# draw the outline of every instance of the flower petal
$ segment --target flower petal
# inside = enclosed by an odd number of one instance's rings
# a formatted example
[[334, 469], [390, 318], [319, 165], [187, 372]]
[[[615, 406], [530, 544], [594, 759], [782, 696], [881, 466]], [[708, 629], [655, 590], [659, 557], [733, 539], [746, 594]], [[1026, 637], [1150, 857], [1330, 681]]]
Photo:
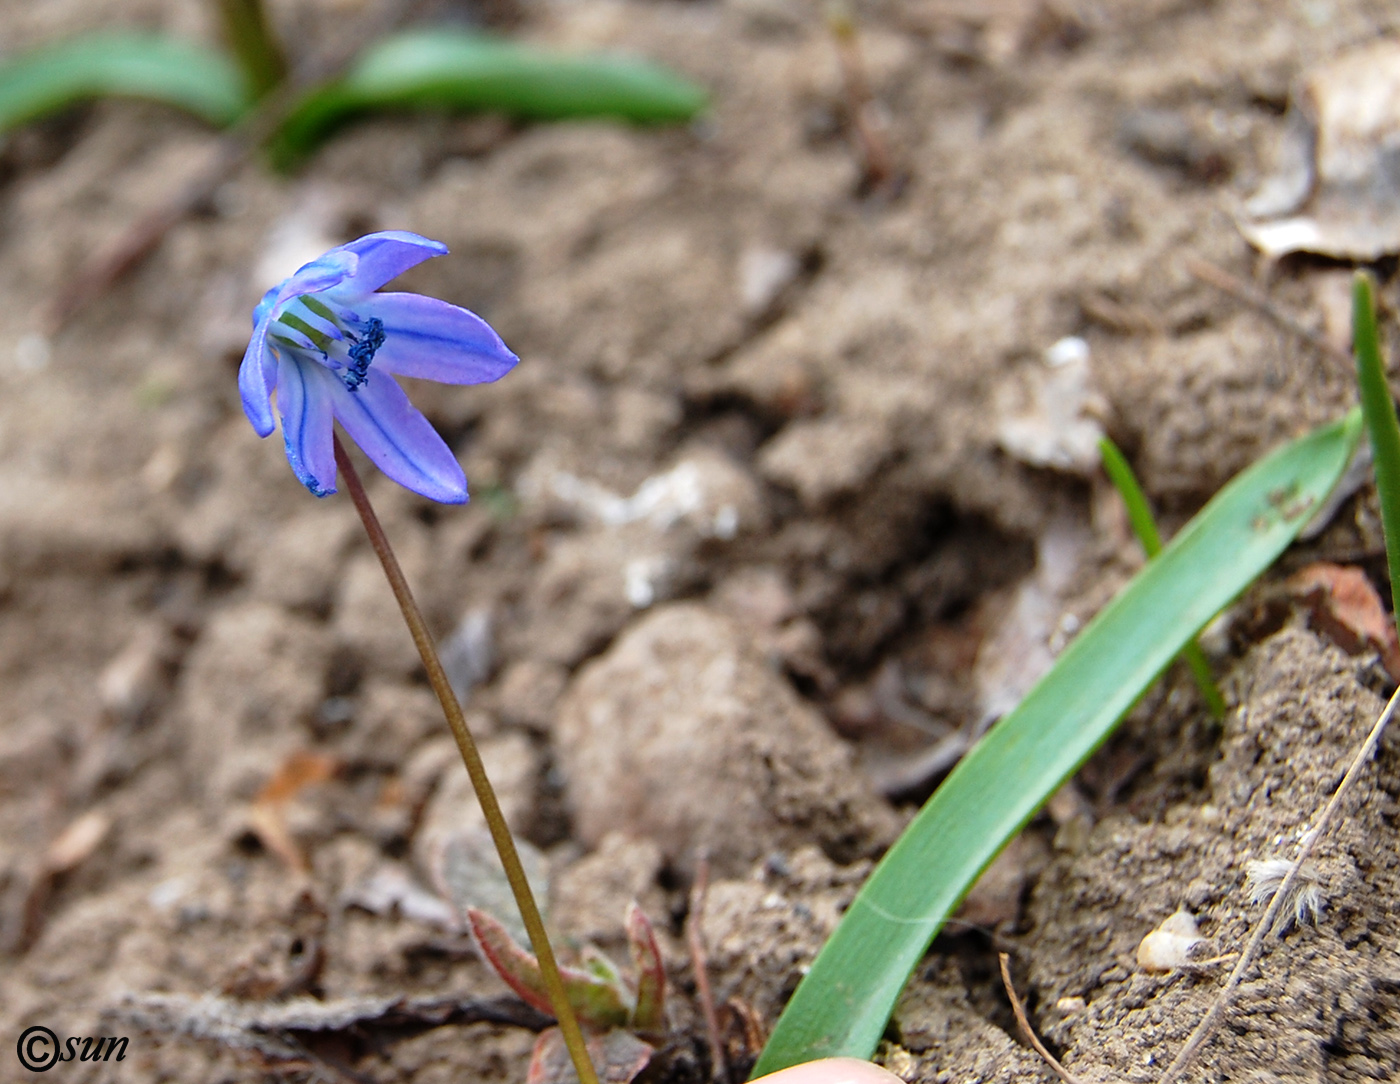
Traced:
[[336, 492], [336, 468], [333, 446], [332, 386], [343, 386], [327, 369], [313, 362], [301, 362], [285, 353], [279, 365], [278, 402], [287, 457], [296, 477], [317, 497], [324, 497]]
[[412, 267], [430, 258], [447, 254], [448, 250], [446, 245], [411, 232], [392, 230], [369, 234], [336, 249], [358, 256], [358, 265], [350, 282], [345, 286], [364, 293], [373, 291]]
[[273, 307], [277, 302], [279, 292], [283, 284], [279, 284], [270, 288], [266, 291], [253, 312], [253, 322], [255, 329], [269, 316]]
[[275, 427], [270, 398], [279, 381], [279, 359], [267, 341], [269, 327], [287, 302], [301, 296], [330, 289], [346, 281], [356, 270], [359, 258], [352, 252], [334, 249], [304, 266], [292, 276], [266, 292], [254, 310], [254, 331], [240, 367], [239, 386], [245, 413], [256, 432], [265, 438]]
[[386, 340], [374, 356], [374, 364], [394, 373], [452, 384], [473, 384], [495, 381], [513, 368], [519, 359], [484, 320], [470, 311], [437, 299], [411, 293], [376, 293], [358, 303], [357, 310], [362, 317], [376, 317], [383, 321]]
[[255, 310], [255, 317], [260, 311], [274, 318], [276, 311], [288, 300], [308, 294], [319, 293], [341, 285], [355, 276], [358, 269], [358, 257], [345, 246], [331, 250], [311, 262], [304, 265], [276, 288], [272, 305], [267, 307], [267, 294]]
[[389, 373], [371, 365], [365, 382], [353, 392], [327, 371], [335, 415], [352, 438], [388, 477], [428, 498], [445, 503], [464, 503], [467, 499], [466, 478], [454, 454]]
[[271, 394], [276, 385], [276, 361], [268, 347], [267, 339], [268, 321], [264, 320], [256, 326], [239, 369], [238, 382], [245, 413], [259, 437], [267, 437], [275, 427], [271, 403]]

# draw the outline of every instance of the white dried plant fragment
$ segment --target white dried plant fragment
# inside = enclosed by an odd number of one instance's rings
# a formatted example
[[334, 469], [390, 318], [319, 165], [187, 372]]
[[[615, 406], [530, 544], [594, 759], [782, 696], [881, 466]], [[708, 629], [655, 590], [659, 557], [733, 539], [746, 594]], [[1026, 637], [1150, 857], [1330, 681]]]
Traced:
[[1268, 257], [1277, 258], [1298, 250], [1366, 263], [1400, 250], [1400, 171], [1396, 152], [1400, 145], [1400, 41], [1383, 36], [1308, 69], [1291, 92], [1277, 172], [1248, 200], [1237, 220], [1244, 237]]
[[[1315, 925], [1324, 910], [1325, 902], [1321, 888], [1312, 872], [1306, 866], [1290, 891], [1290, 898], [1286, 900], [1275, 925], [1274, 933], [1280, 936], [1293, 926]], [[1273, 858], [1246, 862], [1245, 890], [1252, 905], [1268, 904], [1293, 868], [1293, 863], [1285, 859]]]
[[1030, 370], [1027, 375], [1027, 406], [1014, 411], [1007, 400], [999, 405], [996, 433], [999, 445], [1013, 457], [1029, 465], [1088, 475], [1099, 469], [1098, 443], [1104, 434], [1099, 420], [1106, 411], [1105, 399], [1093, 386], [1089, 345], [1082, 338], [1070, 336], [1055, 342], [1043, 353], [1044, 368]]
[[1137, 950], [1137, 961], [1140, 968], [1151, 973], [1165, 973], [1188, 965], [1191, 961], [1191, 954], [1193, 947], [1205, 940], [1200, 934], [1195, 917], [1183, 908], [1170, 915], [1156, 928], [1144, 937]]

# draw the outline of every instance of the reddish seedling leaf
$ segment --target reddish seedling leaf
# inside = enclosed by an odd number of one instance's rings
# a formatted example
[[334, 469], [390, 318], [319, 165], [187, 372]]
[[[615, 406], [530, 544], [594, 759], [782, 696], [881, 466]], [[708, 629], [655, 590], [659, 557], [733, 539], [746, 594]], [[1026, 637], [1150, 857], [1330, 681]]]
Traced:
[[1339, 646], [1352, 653], [1365, 649], [1376, 649], [1392, 679], [1400, 680], [1400, 646], [1394, 622], [1386, 612], [1378, 594], [1364, 573], [1357, 567], [1318, 562], [1306, 566], [1288, 580], [1289, 589], [1310, 605], [1315, 625]]
[[[493, 917], [474, 908], [467, 908], [467, 918], [472, 934], [486, 960], [507, 984], [527, 1003], [543, 1012], [554, 1014], [536, 957], [519, 946], [502, 924]], [[629, 1020], [631, 998], [618, 979], [614, 982], [578, 969], [561, 967], [560, 971], [568, 1001], [584, 1026], [601, 1031], [624, 1025]]]
[[514, 992], [531, 1006], [551, 1015], [554, 1011], [544, 987], [543, 980], [536, 958], [518, 946], [501, 923], [491, 916], [474, 908], [468, 908], [466, 912], [469, 927], [476, 944], [489, 964]]
[[625, 922], [632, 963], [636, 976], [637, 988], [636, 999], [630, 1022], [633, 1027], [644, 1032], [663, 1032], [665, 1028], [665, 970], [652, 925], [638, 904], [634, 900], [627, 908]]
[[[589, 1039], [587, 1045], [590, 1058], [602, 1084], [630, 1084], [648, 1065], [655, 1048], [620, 1027]], [[559, 1029], [555, 1026], [541, 1033], [535, 1045], [525, 1084], [578, 1084], [578, 1078]]]

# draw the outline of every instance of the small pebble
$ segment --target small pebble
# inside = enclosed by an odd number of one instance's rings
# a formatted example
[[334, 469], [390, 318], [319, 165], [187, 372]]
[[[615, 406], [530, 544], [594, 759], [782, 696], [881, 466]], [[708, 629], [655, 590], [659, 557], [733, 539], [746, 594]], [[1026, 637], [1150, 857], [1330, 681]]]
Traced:
[[1194, 915], [1184, 909], [1180, 909], [1167, 918], [1141, 941], [1137, 953], [1137, 962], [1142, 969], [1151, 973], [1166, 973], [1183, 966], [1189, 962], [1191, 949], [1205, 939], [1201, 937]]

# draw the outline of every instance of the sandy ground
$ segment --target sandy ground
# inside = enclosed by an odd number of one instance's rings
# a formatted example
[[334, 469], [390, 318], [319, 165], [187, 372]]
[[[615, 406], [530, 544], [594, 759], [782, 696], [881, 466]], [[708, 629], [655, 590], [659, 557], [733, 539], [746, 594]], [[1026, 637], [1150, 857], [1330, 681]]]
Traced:
[[[241, 415], [234, 377], [260, 291], [324, 248], [375, 228], [413, 228], [453, 249], [401, 282], [482, 312], [524, 360], [495, 386], [411, 390], [465, 463], [474, 499], [465, 509], [431, 506], [365, 468], [370, 490], [461, 686], [512, 823], [530, 844], [564, 943], [621, 948], [623, 906], [637, 897], [660, 927], [672, 981], [673, 1035], [658, 1080], [703, 1080], [707, 1062], [683, 935], [688, 887], [703, 851], [713, 872], [704, 928], [740, 1078], [758, 1027], [768, 1026], [862, 877], [939, 774], [925, 753], [995, 714], [1142, 561], [1086, 446], [1102, 427], [1124, 448], [1171, 529], [1244, 464], [1351, 405], [1350, 378], [1332, 357], [1190, 274], [1193, 256], [1261, 285], [1298, 322], [1345, 348], [1346, 265], [1307, 258], [1260, 266], [1231, 217], [1273, 168], [1291, 81], [1395, 21], [1381, 3], [1151, 0], [1130, 4], [876, 0], [856, 5], [860, 50], [893, 170], [873, 185], [853, 131], [836, 48], [816, 6], [796, 0], [529, 1], [489, 6], [484, 17], [536, 42], [647, 54], [710, 88], [714, 109], [690, 128], [645, 130], [604, 123], [522, 127], [486, 118], [387, 116], [345, 129], [294, 177], [242, 167], [138, 269], [48, 339], [43, 307], [82, 264], [196, 173], [215, 136], [159, 106], [113, 101], [74, 111], [0, 143], [0, 749], [0, 1080], [30, 1080], [9, 1051], [25, 1027], [131, 1036], [125, 1062], [55, 1067], [64, 1081], [523, 1080], [533, 1033], [508, 1023], [375, 1030], [369, 998], [500, 998], [440, 895], [446, 855], [483, 830], [442, 723], [347, 498], [312, 499]], [[1037, 1028], [1085, 1080], [1153, 1081], [1220, 984], [1218, 970], [1147, 976], [1133, 960], [1141, 936], [1185, 905], [1216, 952], [1234, 951], [1257, 912], [1241, 893], [1243, 866], [1296, 840], [1390, 689], [1372, 654], [1345, 655], [1265, 584], [1212, 646], [1232, 710], [1217, 726], [1183, 675], [1170, 674], [986, 880], [911, 985], [880, 1057], [910, 1082], [1052, 1080], [1018, 1036], [995, 974], [995, 949], [1011, 950]], [[1195, 1079], [1263, 1082], [1380, 1080], [1400, 1077], [1395, 745], [1387, 745], [1317, 864], [1324, 914], [1273, 947]], [[7, 52], [85, 28], [136, 24], [209, 39], [206, 7], [190, 0], [0, 3], [0, 44]], [[1324, 557], [1385, 574], [1372, 499], [1366, 490], [1282, 570]], [[359, 1027], [304, 1033], [295, 1057], [258, 1047], [248, 1024], [311, 997], [361, 1015]], [[272, 3], [282, 32], [301, 49], [344, 30], [356, 0]], [[483, 17], [468, 5], [437, 4], [431, 18]]]

